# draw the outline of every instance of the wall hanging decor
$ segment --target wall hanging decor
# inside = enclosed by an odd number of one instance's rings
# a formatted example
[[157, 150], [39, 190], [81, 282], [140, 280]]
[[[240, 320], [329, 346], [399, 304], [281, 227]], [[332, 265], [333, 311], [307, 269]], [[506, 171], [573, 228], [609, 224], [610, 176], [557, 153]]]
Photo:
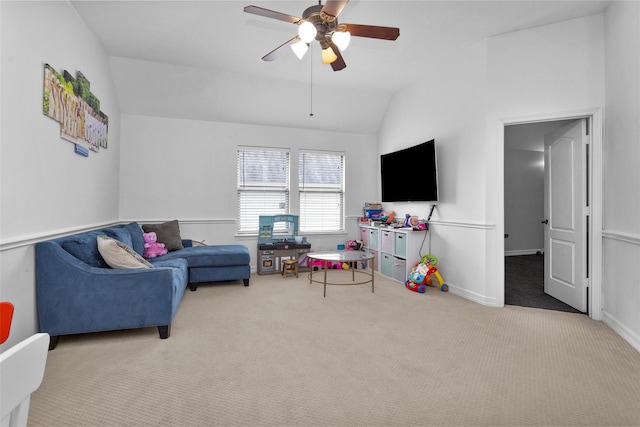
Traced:
[[84, 156], [88, 156], [88, 149], [98, 153], [100, 148], [108, 148], [108, 116], [100, 111], [100, 102], [90, 90], [90, 83], [82, 73], [78, 71], [75, 78], [65, 70], [62, 75], [48, 64], [44, 64], [44, 75], [43, 113], [60, 123], [60, 138], [73, 142], [76, 146], [75, 152]]

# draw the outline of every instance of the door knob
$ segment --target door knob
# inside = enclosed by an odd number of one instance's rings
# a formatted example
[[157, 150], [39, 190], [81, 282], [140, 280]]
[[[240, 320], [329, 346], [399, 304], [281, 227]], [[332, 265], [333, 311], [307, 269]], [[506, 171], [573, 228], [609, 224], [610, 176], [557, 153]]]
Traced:
[[548, 219], [544, 219], [546, 220], [540, 222], [543, 224], [548, 224], [549, 222], [549, 220]]

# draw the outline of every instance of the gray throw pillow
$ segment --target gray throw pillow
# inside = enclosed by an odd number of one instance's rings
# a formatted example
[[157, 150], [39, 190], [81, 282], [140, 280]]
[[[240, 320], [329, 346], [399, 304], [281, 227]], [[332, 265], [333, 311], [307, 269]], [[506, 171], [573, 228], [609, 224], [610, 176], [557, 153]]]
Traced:
[[157, 242], [164, 243], [167, 250], [172, 251], [178, 250], [184, 248], [180, 234], [178, 220], [171, 221], [160, 224], [143, 224], [142, 227], [145, 233], [155, 232], [157, 236]]

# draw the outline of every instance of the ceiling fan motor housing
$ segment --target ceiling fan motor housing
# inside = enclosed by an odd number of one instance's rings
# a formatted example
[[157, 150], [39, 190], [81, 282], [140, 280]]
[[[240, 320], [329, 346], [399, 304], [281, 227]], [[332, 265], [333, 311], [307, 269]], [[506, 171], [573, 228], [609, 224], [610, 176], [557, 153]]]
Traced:
[[[322, 13], [323, 5], [315, 5], [306, 9], [303, 14], [303, 19], [313, 24], [317, 31], [315, 39], [322, 44], [325, 42], [329, 43], [331, 34], [336, 31], [338, 24], [337, 19], [333, 16]], [[323, 46], [323, 48], [327, 46]]]

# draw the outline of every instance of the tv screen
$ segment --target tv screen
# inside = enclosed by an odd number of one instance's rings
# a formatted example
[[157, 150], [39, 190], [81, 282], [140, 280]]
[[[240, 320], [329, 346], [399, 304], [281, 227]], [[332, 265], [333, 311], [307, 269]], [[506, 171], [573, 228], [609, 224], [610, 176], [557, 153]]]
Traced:
[[438, 190], [435, 139], [406, 149], [381, 155], [382, 202], [404, 202], [417, 201], [434, 202], [438, 201]]

